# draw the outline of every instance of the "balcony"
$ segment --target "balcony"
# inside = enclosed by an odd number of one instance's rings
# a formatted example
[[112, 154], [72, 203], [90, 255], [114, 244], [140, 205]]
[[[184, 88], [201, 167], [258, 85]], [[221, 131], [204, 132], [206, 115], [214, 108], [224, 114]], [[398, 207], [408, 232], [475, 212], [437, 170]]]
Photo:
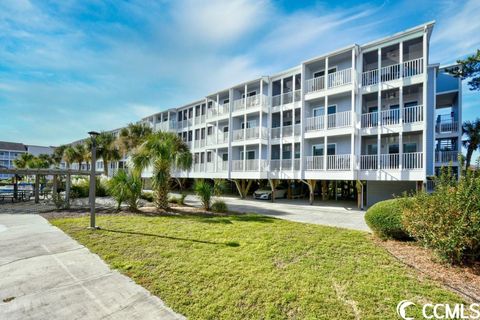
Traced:
[[458, 121], [457, 121], [453, 118], [442, 118], [441, 120], [436, 122], [435, 131], [440, 134], [451, 133], [457, 133], [459, 129]]
[[166, 121], [160, 122], [156, 124], [157, 128], [157, 130], [164, 131], [172, 131], [177, 129], [176, 121], [170, 120], [171, 121]]
[[205, 123], [206, 119], [205, 113], [204, 115], [200, 115], [195, 117], [195, 123], [196, 125], [203, 124]]
[[305, 129], [306, 132], [310, 131], [314, 131], [323, 130], [324, 128], [324, 116], [318, 116], [316, 117], [312, 117], [306, 118], [306, 122]]
[[457, 151], [452, 151], [446, 150], [448, 151], [436, 151], [435, 154], [435, 162], [438, 163], [442, 163], [446, 164], [451, 163], [456, 163], [458, 162], [458, 158], [459, 152]]
[[200, 139], [202, 140], [194, 140], [194, 148], [200, 148], [205, 147], [206, 141], [205, 139]]
[[307, 156], [306, 159], [305, 166], [305, 170], [311, 171], [312, 170], [323, 170], [324, 168], [324, 156]]
[[396, 64], [388, 66], [382, 67], [380, 70], [380, 78], [379, 75], [379, 70], [377, 69], [366, 71], [362, 73], [362, 86], [368, 86], [378, 84], [379, 80], [382, 82], [386, 82], [396, 80], [401, 78], [405, 78], [415, 76], [423, 73], [423, 58], [420, 58], [411, 60], [403, 62], [403, 73], [402, 70], [402, 64]]
[[268, 104], [267, 103], [268, 99], [269, 98], [265, 95], [253, 95], [255, 96], [251, 96], [244, 98], [238, 99], [233, 101], [233, 111], [239, 111], [253, 108]]
[[251, 140], [260, 138], [265, 139], [269, 138], [268, 137], [268, 129], [265, 127], [255, 127], [251, 128], [242, 129], [234, 130], [233, 133], [233, 141]]
[[248, 159], [246, 160], [232, 160], [232, 171], [236, 172], [247, 171], [262, 171], [266, 169], [266, 164], [267, 164], [266, 160], [254, 159]]
[[[332, 73], [328, 74], [327, 79], [327, 89], [338, 87], [352, 83], [352, 68], [348, 68]], [[319, 92], [325, 90], [325, 76], [320, 76], [320, 77], [309, 79], [305, 81], [305, 93]]]
[[382, 126], [397, 125], [401, 123], [418, 123], [423, 121], [423, 108], [422, 104], [417, 106], [407, 107], [402, 110], [403, 117], [400, 119], [400, 109], [384, 110], [379, 113], [377, 112], [366, 113], [362, 114], [361, 119], [361, 128], [369, 128], [373, 127]]
[[391, 154], [380, 154], [380, 158], [376, 155], [360, 155], [360, 170], [388, 170], [423, 169], [423, 152], [413, 152], [415, 153]]
[[351, 162], [352, 157], [351, 154], [344, 154], [342, 155], [327, 155], [327, 170], [346, 171], [351, 170], [352, 167]]
[[[345, 127], [349, 127], [352, 125], [352, 121], [351, 117], [352, 111], [343, 111], [345, 112], [340, 112], [332, 114], [327, 115], [327, 129], [341, 128]], [[323, 116], [314, 117], [306, 118], [306, 122], [305, 129], [306, 132], [312, 131], [316, 131], [325, 129], [325, 117]]]

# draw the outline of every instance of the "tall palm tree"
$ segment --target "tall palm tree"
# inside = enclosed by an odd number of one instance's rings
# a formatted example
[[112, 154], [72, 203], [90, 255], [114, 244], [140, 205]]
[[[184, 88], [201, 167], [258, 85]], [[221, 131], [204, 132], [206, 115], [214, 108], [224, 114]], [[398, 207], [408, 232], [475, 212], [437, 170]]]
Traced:
[[153, 131], [151, 127], [143, 123], [129, 123], [127, 127], [121, 129], [118, 139], [118, 144], [120, 149], [124, 154], [128, 154], [133, 152], [137, 147], [141, 145], [149, 135], [153, 133]]
[[467, 137], [462, 142], [467, 149], [466, 160], [466, 168], [468, 169], [470, 166], [473, 153], [480, 148], [480, 118], [475, 119], [477, 120], [471, 121], [465, 121], [462, 127], [463, 133]]
[[156, 194], [156, 204], [159, 209], [168, 209], [168, 194], [170, 190], [171, 168], [177, 168], [183, 170], [190, 169], [192, 162], [192, 156], [187, 144], [177, 135], [173, 133], [160, 131], [152, 134], [142, 143], [132, 156], [132, 160], [134, 165], [135, 170], [141, 171], [151, 167], [152, 171], [152, 185]]
[[[116, 161], [121, 159], [120, 153], [115, 143], [116, 141], [115, 136], [110, 132], [101, 132], [96, 139], [97, 145], [96, 150], [96, 155], [97, 159], [102, 159], [103, 163], [103, 167], [104, 175], [108, 177], [108, 166], [111, 161]], [[90, 138], [87, 141], [88, 150], [91, 150], [91, 142]]]
[[89, 152], [85, 144], [83, 143], [79, 143], [74, 146], [76, 158], [75, 160], [78, 164], [79, 166], [79, 170], [81, 170], [82, 164], [88, 160], [89, 156]]
[[13, 164], [14, 164], [16, 168], [20, 168], [21, 169], [25, 168], [29, 168], [32, 163], [33, 159], [34, 161], [34, 157], [32, 154], [26, 153], [22, 153], [20, 156], [13, 160]]
[[63, 161], [64, 155], [64, 153], [65, 149], [69, 146], [65, 145], [62, 145], [55, 148], [51, 156], [52, 162], [52, 164], [56, 166], [56, 167], [60, 166], [62, 159]]
[[65, 162], [68, 170], [69, 167], [70, 169], [71, 164], [75, 162], [77, 158], [77, 154], [75, 148], [71, 146], [67, 146], [64, 150], [63, 155], [63, 159]]

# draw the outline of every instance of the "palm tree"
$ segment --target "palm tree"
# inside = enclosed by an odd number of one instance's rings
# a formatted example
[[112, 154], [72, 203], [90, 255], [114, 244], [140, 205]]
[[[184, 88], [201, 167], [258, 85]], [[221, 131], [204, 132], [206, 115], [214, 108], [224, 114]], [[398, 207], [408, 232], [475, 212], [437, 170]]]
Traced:
[[121, 129], [118, 139], [118, 144], [121, 151], [125, 154], [133, 152], [137, 147], [141, 145], [145, 140], [153, 131], [151, 127], [143, 123], [129, 123], [127, 127]]
[[62, 145], [60, 146], [55, 148], [51, 156], [52, 161], [52, 165], [53, 163], [57, 168], [61, 163], [61, 162], [64, 157], [64, 152], [67, 147], [66, 145]]
[[467, 148], [466, 161], [466, 169], [470, 168], [471, 160], [472, 156], [475, 151], [479, 149], [480, 145], [480, 118], [475, 119], [477, 120], [471, 121], [465, 121], [462, 127], [463, 134], [466, 135], [466, 139], [463, 140], [463, 145]]
[[31, 164], [34, 159], [34, 157], [32, 154], [26, 153], [22, 153], [19, 157], [13, 160], [13, 164], [14, 164], [16, 168], [20, 168], [21, 169], [25, 168], [29, 168]]
[[142, 143], [132, 156], [132, 160], [136, 171], [141, 171], [148, 168], [152, 168], [152, 185], [155, 190], [156, 196], [156, 203], [157, 207], [164, 210], [168, 209], [168, 194], [170, 189], [171, 169], [176, 168], [183, 170], [190, 169], [192, 162], [192, 156], [187, 144], [177, 135], [173, 133], [159, 131], [148, 136], [144, 143]]
[[210, 210], [211, 202], [211, 200], [215, 192], [214, 186], [206, 181], [202, 179], [195, 181], [194, 189], [197, 196], [200, 200], [204, 209], [206, 211]]
[[140, 175], [136, 172], [130, 172], [128, 173], [123, 170], [119, 170], [107, 183], [107, 188], [108, 192], [117, 202], [117, 211], [119, 211], [122, 203], [127, 201], [130, 211], [138, 211], [138, 201], [140, 197], [142, 190], [142, 181]]
[[67, 146], [64, 150], [63, 155], [63, 160], [65, 161], [67, 168], [68, 169], [69, 169], [71, 164], [75, 162], [77, 158], [77, 154], [75, 148], [71, 146]]
[[85, 144], [83, 143], [79, 143], [74, 146], [76, 158], [75, 160], [78, 164], [79, 165], [79, 169], [80, 171], [83, 163], [84, 162], [86, 162], [89, 157], [89, 152]]
[[[108, 177], [108, 166], [111, 161], [116, 161], [121, 159], [120, 153], [115, 143], [115, 136], [110, 132], [101, 132], [96, 139], [97, 144], [96, 151], [96, 155], [97, 159], [102, 159], [103, 163], [103, 167], [104, 175]], [[87, 141], [87, 146], [88, 150], [91, 150], [91, 142], [90, 138]]]

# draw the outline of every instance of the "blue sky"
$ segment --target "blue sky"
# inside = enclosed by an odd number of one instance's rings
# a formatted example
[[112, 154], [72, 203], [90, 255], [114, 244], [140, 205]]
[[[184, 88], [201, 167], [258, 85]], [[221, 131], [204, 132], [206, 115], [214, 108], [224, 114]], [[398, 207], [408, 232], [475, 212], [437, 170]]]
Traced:
[[[87, 131], [113, 129], [163, 109], [181, 105], [245, 80], [277, 72], [291, 67], [308, 58], [354, 43], [361, 44], [433, 20], [437, 21], [431, 41], [432, 49], [430, 62], [450, 63], [480, 48], [480, 18], [480, 0], [456, 1], [334, 1], [328, 2], [306, 1], [232, 0], [119, 1], [75, 0], [50, 1], [38, 0], [1, 0], [0, 5], [0, 140], [15, 141], [31, 144], [58, 145], [82, 138]], [[480, 94], [470, 92], [464, 87], [464, 119], [476, 118], [480, 106]]]

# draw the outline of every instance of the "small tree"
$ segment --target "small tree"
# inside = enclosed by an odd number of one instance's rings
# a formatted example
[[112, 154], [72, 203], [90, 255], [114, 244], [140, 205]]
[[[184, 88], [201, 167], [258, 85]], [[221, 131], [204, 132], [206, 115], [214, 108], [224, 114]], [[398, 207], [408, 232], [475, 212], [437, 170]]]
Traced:
[[212, 197], [214, 194], [214, 188], [211, 184], [206, 181], [202, 179], [196, 181], [194, 186], [194, 190], [197, 196], [200, 200], [204, 209], [207, 211], [211, 210], [210, 209]]
[[454, 76], [463, 80], [466, 79], [471, 79], [468, 83], [470, 87], [469, 89], [473, 91], [480, 91], [480, 49], [477, 49], [477, 52], [463, 60], [457, 60], [458, 66], [451, 68], [447, 69], [447, 71]]
[[108, 192], [117, 202], [117, 211], [119, 211], [122, 203], [127, 202], [130, 210], [134, 211], [138, 211], [138, 201], [141, 195], [142, 189], [142, 182], [140, 177], [137, 173], [133, 172], [128, 173], [123, 170], [119, 170], [107, 183], [107, 188]]
[[466, 168], [467, 170], [470, 166], [473, 153], [480, 148], [480, 118], [478, 118], [474, 121], [465, 121], [462, 127], [463, 133], [466, 137], [462, 142], [467, 149], [466, 158]]

